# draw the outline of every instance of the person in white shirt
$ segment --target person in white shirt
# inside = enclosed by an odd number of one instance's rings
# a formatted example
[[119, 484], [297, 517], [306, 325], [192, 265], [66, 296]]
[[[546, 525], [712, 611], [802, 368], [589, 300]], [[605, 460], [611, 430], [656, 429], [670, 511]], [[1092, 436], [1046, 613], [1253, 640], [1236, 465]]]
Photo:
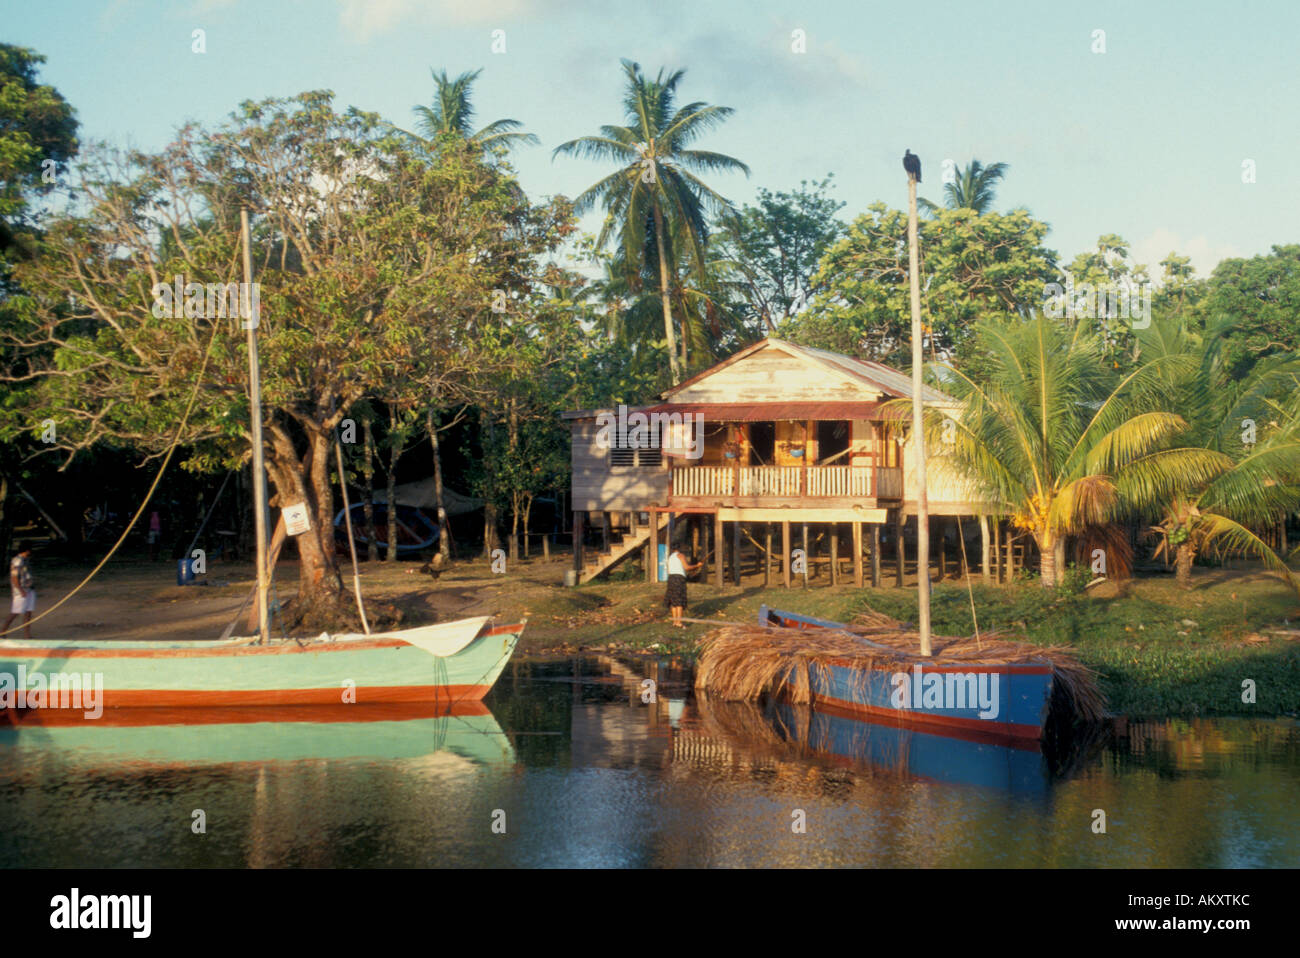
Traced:
[[32, 577], [29, 564], [31, 550], [27, 543], [20, 542], [10, 565], [11, 599], [11, 612], [0, 634], [7, 633], [17, 615], [24, 615], [24, 625], [27, 639], [32, 639], [30, 624], [36, 601], [36, 595], [32, 587]]
[[683, 628], [682, 617], [685, 609], [687, 596], [686, 589], [686, 577], [701, 568], [701, 563], [690, 564], [679, 550], [674, 550], [668, 558], [667, 567], [668, 576], [665, 603], [671, 610], [674, 627]]

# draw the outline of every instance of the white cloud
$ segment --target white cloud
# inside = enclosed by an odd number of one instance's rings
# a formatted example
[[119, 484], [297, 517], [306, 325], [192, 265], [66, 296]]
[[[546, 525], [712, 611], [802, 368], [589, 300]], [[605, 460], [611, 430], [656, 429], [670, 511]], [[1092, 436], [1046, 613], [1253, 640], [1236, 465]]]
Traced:
[[362, 42], [400, 27], [453, 27], [487, 25], [504, 28], [511, 21], [536, 13], [549, 4], [542, 0], [340, 0], [340, 23], [347, 34]]
[[1159, 264], [1171, 251], [1189, 257], [1198, 278], [1207, 278], [1221, 260], [1246, 255], [1230, 244], [1215, 244], [1203, 235], [1187, 238], [1176, 232], [1162, 227], [1133, 243], [1129, 252], [1133, 261], [1147, 265], [1152, 279], [1159, 279], [1162, 272]]

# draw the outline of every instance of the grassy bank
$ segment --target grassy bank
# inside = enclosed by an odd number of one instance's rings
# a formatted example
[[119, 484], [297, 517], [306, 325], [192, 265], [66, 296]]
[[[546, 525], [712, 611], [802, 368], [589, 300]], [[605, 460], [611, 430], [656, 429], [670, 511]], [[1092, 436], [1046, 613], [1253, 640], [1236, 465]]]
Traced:
[[[1300, 631], [1281, 637], [1275, 632], [1300, 628], [1300, 601], [1274, 578], [1254, 571], [1197, 570], [1192, 591], [1179, 590], [1170, 575], [1139, 578], [1120, 594], [1111, 586], [1071, 596], [1030, 583], [973, 589], [981, 630], [997, 629], [1007, 637], [1041, 645], [1071, 645], [1083, 662], [1098, 671], [1113, 712], [1148, 717], [1220, 714], [1267, 715], [1300, 714]], [[417, 563], [362, 563], [361, 576], [366, 599], [398, 605], [407, 625], [484, 615], [528, 619], [522, 653], [622, 650], [690, 654], [710, 627], [696, 623], [678, 631], [668, 625], [662, 584], [646, 584], [634, 568], [574, 590], [560, 585], [570, 559], [559, 555], [513, 562], [509, 574], [494, 575], [483, 561], [458, 561], [436, 581], [418, 573]], [[38, 637], [168, 639], [212, 637], [220, 633], [248, 593], [253, 568], [247, 563], [218, 564], [209, 572], [207, 588], [177, 587], [170, 565], [129, 558], [115, 562], [73, 600], [33, 627]], [[805, 587], [764, 589], [761, 578], [747, 578], [740, 587], [691, 583], [689, 617], [720, 622], [753, 622], [762, 603], [837, 620], [847, 620], [866, 606], [908, 622], [916, 619], [916, 595], [910, 578], [907, 589], [828, 587], [824, 576]], [[950, 581], [935, 587], [932, 604], [934, 628], [938, 634], [965, 635], [974, 632], [967, 590]], [[50, 559], [40, 562], [42, 610], [73, 588], [87, 568]], [[280, 591], [291, 591], [297, 569], [285, 562], [277, 575]], [[1243, 680], [1255, 682], [1257, 701], [1252, 705], [1241, 702]]]
[[[1300, 601], [1276, 580], [1263, 574], [1204, 572], [1191, 592], [1180, 590], [1169, 576], [1136, 580], [1123, 591], [1069, 595], [1030, 582], [1000, 587], [974, 586], [973, 597], [981, 631], [997, 629], [1008, 638], [1043, 645], [1070, 645], [1083, 663], [1099, 672], [1112, 712], [1143, 717], [1225, 714], [1254, 715], [1300, 714], [1300, 635], [1287, 636], [1273, 633], [1300, 627]], [[565, 646], [622, 648], [688, 652], [708, 628], [699, 624], [679, 632], [663, 625], [662, 586], [630, 581], [591, 585], [558, 597], [558, 601], [590, 604], [591, 612], [570, 615], [573, 627], [561, 641]], [[843, 621], [867, 607], [903, 620], [915, 622], [918, 606], [914, 589], [856, 589], [845, 586], [764, 590], [759, 584], [737, 588], [691, 585], [691, 617], [744, 622], [754, 621], [761, 603]], [[974, 631], [970, 596], [963, 584], [945, 583], [933, 589], [932, 626], [937, 634], [968, 635]], [[1242, 702], [1243, 681], [1254, 681], [1256, 702]], [[544, 628], [537, 640], [549, 642]], [[645, 620], [634, 621], [633, 610]]]

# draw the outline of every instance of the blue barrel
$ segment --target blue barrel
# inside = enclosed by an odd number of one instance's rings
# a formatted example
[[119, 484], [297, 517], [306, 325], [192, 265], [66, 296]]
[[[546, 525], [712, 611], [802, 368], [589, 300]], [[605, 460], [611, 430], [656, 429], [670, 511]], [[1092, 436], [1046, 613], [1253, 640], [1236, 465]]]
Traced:
[[192, 583], [195, 579], [194, 567], [192, 558], [186, 558], [178, 560], [177, 583], [180, 586], [184, 586]]
[[667, 544], [660, 543], [658, 547], [657, 581], [666, 582], [668, 577], [667, 572], [667, 564], [669, 552]]

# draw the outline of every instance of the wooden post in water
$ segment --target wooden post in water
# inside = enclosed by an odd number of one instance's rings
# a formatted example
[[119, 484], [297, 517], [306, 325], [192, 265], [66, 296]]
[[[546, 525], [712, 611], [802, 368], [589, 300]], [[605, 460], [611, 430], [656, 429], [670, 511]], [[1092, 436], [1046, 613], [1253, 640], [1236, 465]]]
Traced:
[[922, 370], [923, 352], [920, 296], [917, 194], [919, 172], [915, 175], [908, 172], [909, 222], [909, 277], [912, 324], [912, 377], [913, 439], [916, 451], [917, 553], [918, 581], [918, 628], [920, 643], [920, 654], [927, 657], [931, 655], [930, 617], [929, 541], [929, 527], [926, 458], [923, 416], [923, 381]]
[[267, 564], [267, 494], [264, 461], [260, 377], [256, 331], [260, 317], [253, 314], [251, 247], [248, 211], [241, 208], [241, 229], [244, 287], [246, 291], [240, 311], [248, 314], [243, 317], [246, 328], [250, 383], [251, 438], [252, 444], [257, 576], [257, 611], [260, 643], [269, 644], [269, 605], [270, 570]]

